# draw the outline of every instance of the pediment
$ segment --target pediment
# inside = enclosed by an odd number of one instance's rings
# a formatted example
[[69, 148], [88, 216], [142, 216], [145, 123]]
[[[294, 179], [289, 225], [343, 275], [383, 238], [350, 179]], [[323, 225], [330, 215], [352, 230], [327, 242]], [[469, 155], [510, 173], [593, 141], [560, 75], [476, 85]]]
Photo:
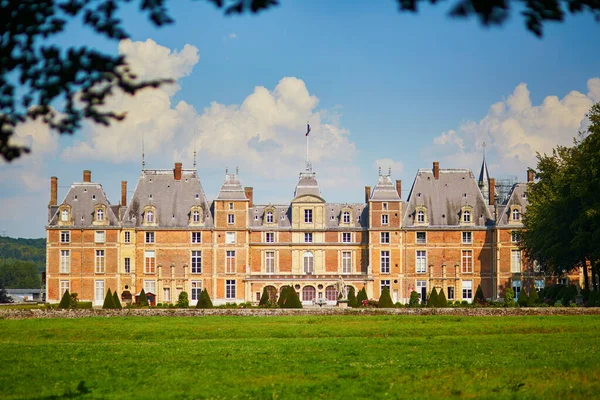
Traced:
[[304, 195], [297, 197], [291, 202], [295, 204], [302, 203], [325, 203], [325, 200], [319, 196], [313, 195]]

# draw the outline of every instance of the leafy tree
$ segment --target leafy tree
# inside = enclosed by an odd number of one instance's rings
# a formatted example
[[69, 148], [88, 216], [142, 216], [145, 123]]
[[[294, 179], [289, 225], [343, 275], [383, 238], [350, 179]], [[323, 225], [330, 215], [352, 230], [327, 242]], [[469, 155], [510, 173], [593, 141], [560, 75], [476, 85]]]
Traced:
[[434, 287], [431, 292], [429, 297], [427, 300], [427, 306], [430, 307], [436, 307], [437, 303], [437, 292], [435, 288], [436, 287]]
[[530, 293], [527, 304], [527, 307], [535, 307], [539, 301], [539, 299], [538, 292], [534, 289], [536, 288], [531, 288]]
[[357, 307], [357, 298], [355, 292], [355, 290], [353, 286], [351, 286], [349, 287], [348, 296], [348, 306], [351, 307]]
[[508, 287], [504, 289], [504, 302], [506, 307], [514, 307], [514, 290], [510, 287]]
[[[46, 262], [46, 241], [44, 238], [38, 239], [31, 239], [4, 237], [0, 237], [0, 259], [10, 264], [15, 261], [30, 261], [35, 264], [38, 274], [45, 270]], [[38, 286], [28, 287], [20, 286], [20, 288], [39, 288], [39, 283]]]
[[139, 296], [139, 305], [142, 306], [149, 306], [149, 303], [144, 289], [142, 289]]
[[529, 300], [526, 292], [525, 287], [523, 287], [519, 294], [518, 300], [517, 301], [520, 307], [527, 307], [528, 303], [528, 299]]
[[0, 287], [0, 304], [5, 303], [11, 303], [12, 301], [12, 297], [10, 297], [5, 289], [1, 286]]
[[68, 288], [64, 293], [58, 306], [58, 309], [68, 309], [70, 306], [70, 301], [71, 297]]
[[110, 288], [109, 288], [106, 294], [103, 305], [102, 309], [113, 309], [115, 308], [114, 299], [113, 295]]
[[196, 308], [202, 309], [211, 308], [213, 307], [213, 305], [209, 295], [206, 289], [205, 289], [201, 291], [197, 304], [196, 303]]
[[183, 291], [179, 294], [177, 305], [176, 303], [176, 305], [177, 307], [182, 308], [188, 308], [189, 306], [189, 300], [187, 292]]
[[419, 293], [413, 290], [414, 291], [411, 291], [409, 302], [409, 307], [417, 307], [419, 304]]
[[447, 299], [444, 292], [443, 288], [440, 288], [440, 290], [437, 297], [437, 302], [436, 307], [443, 308], [447, 307], [448, 305]]
[[122, 309], [122, 305], [120, 301], [119, 296], [116, 290], [115, 292], [114, 290], [113, 295], [113, 300], [114, 308], [117, 309]]
[[486, 303], [486, 299], [484, 295], [483, 291], [480, 284], [479, 284], [476, 290], [475, 296], [474, 298], [474, 302], [478, 304], [484, 304]]
[[31, 261], [24, 261], [12, 259], [8, 259], [0, 261], [0, 285], [6, 288], [13, 289], [25, 289], [34, 288], [39, 289], [41, 286], [41, 280], [35, 263]]
[[265, 286], [259, 302], [259, 306], [268, 306], [269, 304], [269, 294], [267, 290], [266, 286]]
[[378, 308], [394, 308], [395, 306], [391, 298], [390, 293], [388, 287], [384, 287], [381, 293], [378, 303]]
[[[0, 1], [0, 19], [1, 33], [0, 52], [3, 56], [0, 68], [0, 153], [8, 162], [31, 149], [9, 142], [16, 126], [26, 121], [39, 118], [61, 134], [71, 134], [79, 130], [84, 119], [103, 125], [122, 120], [126, 114], [101, 109], [107, 98], [117, 91], [133, 95], [140, 90], [170, 82], [167, 78], [141, 82], [129, 68], [123, 56], [102, 53], [86, 46], [59, 46], [56, 38], [63, 39], [70, 22], [77, 23], [108, 40], [122, 40], [130, 37], [119, 14], [122, 6], [133, 0], [57, 0], [17, 1]], [[454, 17], [477, 17], [484, 26], [502, 25], [511, 13], [511, 4], [518, 3], [526, 22], [527, 29], [538, 36], [542, 35], [544, 22], [562, 21], [566, 14], [588, 12], [600, 19], [600, 4], [597, 0], [533, 1], [518, 2], [507, 0], [454, 0], [449, 14]], [[279, 0], [206, 0], [227, 14], [255, 13], [279, 4]], [[146, 15], [152, 24], [158, 27], [174, 23], [167, 10], [167, 0], [138, 0], [140, 12]], [[419, 0], [396, 0], [400, 11], [417, 12]], [[65, 104], [58, 110], [54, 109], [59, 104]], [[439, 0], [428, 0], [433, 5]]]
[[363, 287], [359, 292], [357, 296], [357, 307], [362, 307], [364, 301], [368, 300], [368, 298], [365, 287]]

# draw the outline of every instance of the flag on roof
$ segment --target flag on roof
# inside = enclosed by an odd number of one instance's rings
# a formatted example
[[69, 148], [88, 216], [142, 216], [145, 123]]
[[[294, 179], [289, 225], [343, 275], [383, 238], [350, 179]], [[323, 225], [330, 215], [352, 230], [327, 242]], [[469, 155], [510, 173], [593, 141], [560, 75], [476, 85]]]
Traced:
[[307, 131], [305, 136], [308, 136], [311, 130], [310, 126], [311, 125], [307, 124]]

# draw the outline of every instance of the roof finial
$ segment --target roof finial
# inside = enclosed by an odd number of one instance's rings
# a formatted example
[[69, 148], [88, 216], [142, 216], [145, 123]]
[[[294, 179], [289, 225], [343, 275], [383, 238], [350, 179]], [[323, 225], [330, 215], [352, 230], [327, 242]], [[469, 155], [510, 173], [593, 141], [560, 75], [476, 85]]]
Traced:
[[146, 169], [145, 168], [145, 159], [144, 142], [144, 133], [142, 130], [142, 170]]
[[378, 169], [378, 175], [381, 176], [381, 166], [379, 166]]
[[486, 156], [485, 152], [486, 146], [487, 146], [485, 140], [482, 144], [483, 152], [483, 157], [485, 161], [485, 154]]
[[193, 152], [193, 166], [195, 170], [196, 168], [196, 130], [194, 130], [194, 134], [193, 147], [194, 151]]
[[239, 173], [239, 167], [236, 166], [236, 175], [240, 174]]
[[391, 176], [391, 171], [392, 171], [391, 167], [389, 167], [388, 174], [388, 176]]
[[228, 172], [228, 167], [226, 167], [226, 172], [225, 170], [227, 176]]

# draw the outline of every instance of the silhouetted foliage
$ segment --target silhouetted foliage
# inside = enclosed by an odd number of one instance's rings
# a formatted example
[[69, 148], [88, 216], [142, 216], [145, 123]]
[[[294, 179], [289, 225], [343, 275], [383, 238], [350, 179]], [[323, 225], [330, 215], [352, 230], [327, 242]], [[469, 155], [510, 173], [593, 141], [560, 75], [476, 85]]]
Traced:
[[348, 306], [351, 307], [357, 307], [357, 298], [355, 292], [355, 290], [353, 286], [351, 286], [349, 287], [348, 296]]
[[357, 296], [357, 307], [362, 307], [364, 302], [368, 300], [368, 298], [365, 287], [363, 287], [359, 292]]
[[113, 291], [113, 300], [114, 308], [117, 309], [122, 309], [122, 305], [120, 301], [119, 296], [116, 290], [114, 293]]
[[149, 303], [144, 289], [142, 289], [140, 293], [138, 302], [140, 306], [149, 306]]
[[65, 291], [57, 308], [60, 309], [66, 309], [70, 308], [71, 297], [68, 289]]
[[0, 303], [11, 303], [13, 302], [12, 297], [10, 297], [5, 289], [0, 285]]
[[391, 298], [390, 293], [388, 287], [384, 287], [381, 293], [378, 303], [378, 308], [394, 308], [395, 306]]
[[103, 305], [102, 309], [113, 309], [115, 308], [114, 299], [110, 288], [109, 288], [106, 294]]
[[528, 301], [528, 297], [524, 286], [519, 293], [518, 299], [517, 301], [520, 307], [527, 307]]
[[474, 303], [479, 304], [486, 304], [487, 302], [480, 284], [479, 284], [476, 290], [475, 296], [473, 300]]
[[538, 292], [534, 289], [536, 288], [532, 288], [530, 291], [530, 293], [527, 304], [528, 307], [535, 307], [539, 301], [539, 297]]
[[506, 307], [513, 307], [515, 306], [514, 297], [515, 294], [513, 289], [510, 287], [508, 287], [504, 289], [504, 302]]
[[269, 305], [269, 294], [267, 290], [266, 286], [265, 286], [259, 302], [259, 306], [265, 306]]
[[427, 300], [427, 306], [430, 307], [436, 307], [437, 305], [437, 292], [435, 288], [436, 287], [434, 287], [431, 292], [429, 297]]
[[202, 309], [213, 308], [213, 304], [208, 293], [206, 289], [205, 289], [201, 291], [201, 292], [196, 305], [196, 308]]

